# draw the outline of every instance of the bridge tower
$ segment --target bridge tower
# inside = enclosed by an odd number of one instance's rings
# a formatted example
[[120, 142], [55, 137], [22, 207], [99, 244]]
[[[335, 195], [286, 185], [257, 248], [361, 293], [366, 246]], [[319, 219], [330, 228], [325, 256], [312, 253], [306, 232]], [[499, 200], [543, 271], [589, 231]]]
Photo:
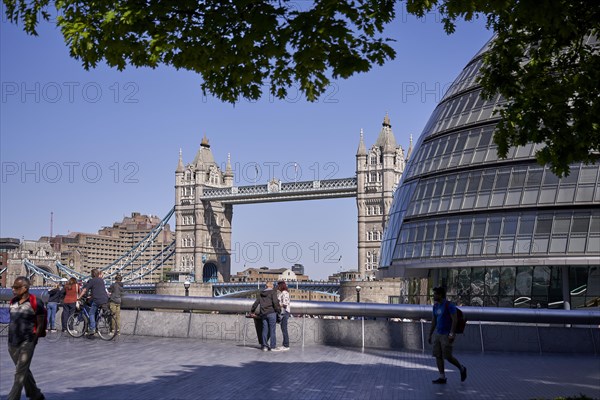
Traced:
[[227, 161], [226, 170], [222, 171], [215, 161], [207, 138], [204, 136], [199, 149], [192, 163], [184, 166], [181, 153], [176, 171], [176, 182], [175, 186], [176, 198], [175, 208], [176, 222], [176, 247], [174, 273], [181, 279], [189, 279], [192, 275], [196, 282], [208, 282], [229, 281], [231, 266], [230, 250], [231, 246], [231, 225], [233, 213], [232, 205], [214, 201], [200, 201], [204, 188], [216, 188], [233, 187], [233, 174], [229, 157]]
[[363, 132], [361, 129], [359, 146], [356, 155], [357, 197], [358, 221], [358, 271], [363, 279], [373, 279], [379, 262], [379, 251], [386, 222], [387, 222], [393, 198], [393, 194], [398, 184], [404, 170], [409, 155], [412, 150], [412, 138], [406, 158], [402, 146], [396, 144], [396, 140], [392, 131], [389, 116], [386, 114], [376, 143], [367, 151], [364, 142]]

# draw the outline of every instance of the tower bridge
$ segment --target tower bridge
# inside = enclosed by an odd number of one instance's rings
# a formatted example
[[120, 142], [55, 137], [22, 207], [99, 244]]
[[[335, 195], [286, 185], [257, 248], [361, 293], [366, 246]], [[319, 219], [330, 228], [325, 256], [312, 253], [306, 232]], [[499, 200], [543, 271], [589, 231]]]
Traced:
[[305, 181], [290, 183], [282, 182], [273, 178], [267, 185], [254, 185], [237, 187], [233, 186], [228, 188], [205, 188], [199, 197], [201, 201], [218, 201], [228, 204], [252, 204], [256, 203], [335, 198], [357, 197], [357, 180], [354, 176], [350, 178]]
[[343, 198], [356, 197], [358, 219], [357, 268], [361, 277], [365, 279], [373, 278], [379, 262], [379, 250], [385, 226], [393, 200], [393, 195], [412, 151], [412, 138], [406, 155], [402, 146], [396, 144], [387, 113], [377, 140], [368, 151], [364, 141], [364, 135], [361, 129], [356, 156], [356, 176], [344, 178], [295, 182], [283, 182], [273, 177], [267, 184], [240, 186], [234, 186], [234, 175], [229, 154], [224, 171], [215, 161], [208, 139], [204, 137], [193, 161], [185, 166], [180, 151], [175, 180], [176, 201], [175, 208], [176, 223], [175, 260], [172, 273], [175, 279], [193, 279], [204, 282], [220, 282], [229, 280], [231, 272], [231, 245], [233, 206], [239, 204]]

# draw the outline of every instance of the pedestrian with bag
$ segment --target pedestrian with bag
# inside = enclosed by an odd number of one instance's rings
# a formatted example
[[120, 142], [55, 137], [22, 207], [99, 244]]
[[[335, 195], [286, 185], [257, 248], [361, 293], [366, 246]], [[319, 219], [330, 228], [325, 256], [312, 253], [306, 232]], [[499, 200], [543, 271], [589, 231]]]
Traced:
[[109, 306], [110, 310], [114, 316], [114, 321], [117, 327], [111, 326], [111, 331], [116, 329], [116, 334], [120, 336], [120, 330], [121, 326], [120, 317], [121, 297], [124, 292], [124, 289], [122, 281], [122, 277], [119, 273], [115, 277], [115, 282], [110, 286], [108, 290], [109, 294]]
[[[277, 296], [277, 292], [272, 288], [274, 287], [273, 282], [267, 282], [264, 290], [261, 291], [258, 303], [260, 306], [260, 312], [262, 320], [262, 351], [279, 351], [276, 346], [276, 334], [277, 314], [281, 312], [281, 308]], [[257, 303], [256, 301], [251, 310], [253, 314], [258, 304]]]
[[446, 384], [447, 380], [445, 373], [445, 360], [447, 360], [459, 369], [462, 382], [467, 378], [467, 368], [458, 361], [453, 355], [453, 346], [455, 339], [458, 319], [456, 306], [451, 302], [446, 299], [446, 289], [442, 287], [435, 287], [433, 290], [433, 297], [434, 301], [432, 322], [428, 342], [433, 345], [433, 355], [436, 359], [436, 362], [439, 373], [439, 378], [431, 382], [434, 384]]
[[76, 308], [76, 304], [79, 294], [79, 285], [75, 277], [71, 277], [65, 285], [63, 289], [63, 309], [61, 319], [62, 328], [62, 332], [67, 332], [67, 328], [69, 317], [74, 313]]
[[30, 369], [31, 362], [39, 337], [45, 336], [46, 316], [46, 311], [41, 300], [37, 299], [34, 295], [29, 293], [30, 281], [27, 277], [19, 276], [14, 281], [12, 288], [14, 296], [10, 302], [10, 318], [8, 340], [8, 352], [15, 365], [15, 374], [13, 386], [7, 397], [8, 400], [19, 400], [24, 387], [27, 398], [35, 400], [42, 400], [46, 398], [38, 387]]
[[55, 326], [58, 307], [62, 297], [62, 293], [61, 288], [59, 284], [55, 284], [53, 288], [48, 291], [49, 296], [47, 306], [48, 316], [48, 320], [49, 332], [56, 332]]

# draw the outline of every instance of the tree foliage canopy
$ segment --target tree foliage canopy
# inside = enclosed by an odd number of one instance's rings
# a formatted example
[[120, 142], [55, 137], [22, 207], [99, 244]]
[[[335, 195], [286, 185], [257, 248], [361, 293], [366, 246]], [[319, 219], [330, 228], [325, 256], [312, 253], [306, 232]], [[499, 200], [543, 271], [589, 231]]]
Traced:
[[531, 142], [546, 144], [537, 156], [541, 164], [549, 163], [557, 175], [569, 174], [569, 163], [580, 161], [588, 163], [598, 161], [600, 153], [600, 56], [597, 38], [600, 25], [600, 5], [592, 0], [319, 0], [298, 2], [287, 0], [182, 0], [175, 1], [142, 0], [116, 0], [109, 2], [82, 0], [3, 0], [9, 21], [22, 24], [27, 33], [36, 35], [39, 20], [50, 20], [51, 11], [59, 16], [54, 21], [61, 30], [72, 57], [79, 59], [87, 70], [104, 61], [110, 66], [124, 69], [127, 65], [156, 67], [162, 64], [197, 72], [203, 77], [202, 90], [233, 104], [242, 97], [255, 100], [261, 97], [265, 86], [275, 97], [284, 98], [292, 85], [297, 84], [308, 100], [313, 101], [325, 92], [331, 79], [347, 78], [358, 72], [367, 72], [375, 64], [380, 65], [396, 57], [391, 38], [383, 37], [385, 26], [394, 21], [398, 5], [417, 17], [432, 12], [440, 13], [446, 33], [454, 33], [456, 20], [483, 17], [496, 34], [484, 61], [480, 81], [488, 98], [500, 93], [507, 101], [494, 137], [502, 157], [510, 147]]

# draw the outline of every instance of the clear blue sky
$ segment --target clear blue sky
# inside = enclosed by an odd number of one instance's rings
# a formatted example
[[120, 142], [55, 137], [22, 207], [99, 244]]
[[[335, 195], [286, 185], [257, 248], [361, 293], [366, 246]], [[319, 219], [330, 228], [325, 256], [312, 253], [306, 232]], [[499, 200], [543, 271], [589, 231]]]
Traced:
[[[271, 170], [278, 179], [293, 177], [293, 170], [283, 168], [297, 162], [300, 169], [298, 180], [353, 176], [360, 129], [364, 129], [367, 149], [376, 141], [384, 115], [388, 111], [397, 142], [407, 148], [411, 133], [415, 142], [444, 91], [465, 65], [490, 37], [483, 21], [460, 23], [454, 35], [446, 36], [436, 14], [429, 14], [423, 21], [403, 13], [388, 28], [387, 35], [396, 39], [397, 60], [350, 79], [335, 82], [325, 96], [314, 104], [298, 98], [293, 90], [286, 100], [274, 100], [267, 97], [253, 103], [243, 100], [235, 106], [201, 95], [199, 75], [164, 67], [153, 70], [130, 68], [122, 72], [103, 66], [87, 72], [70, 56], [58, 29], [43, 24], [38, 37], [30, 37], [3, 17], [0, 27], [0, 79], [2, 84], [0, 120], [0, 159], [2, 166], [0, 201], [0, 236], [35, 240], [50, 233], [50, 212], [54, 213], [53, 234], [66, 234], [72, 231], [94, 233], [136, 211], [163, 217], [175, 203], [174, 182], [180, 148], [186, 165], [193, 159], [203, 135], [208, 136], [215, 159], [223, 166], [230, 152], [237, 186], [254, 184], [253, 164], [261, 166], [259, 183], [267, 182]], [[355, 198], [234, 206], [232, 274], [251, 266], [289, 267], [296, 262], [304, 264], [311, 279], [323, 279], [341, 269], [357, 269], [357, 215]]]

